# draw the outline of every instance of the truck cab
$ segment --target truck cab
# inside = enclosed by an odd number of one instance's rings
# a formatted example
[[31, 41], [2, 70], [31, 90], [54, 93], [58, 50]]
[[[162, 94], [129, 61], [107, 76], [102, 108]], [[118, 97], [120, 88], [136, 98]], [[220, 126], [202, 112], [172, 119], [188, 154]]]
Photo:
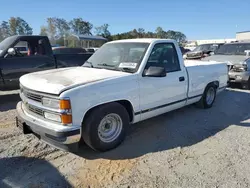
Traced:
[[[44, 36], [13, 36], [7, 38], [0, 43], [0, 88], [9, 87], [15, 87], [19, 85], [19, 79], [22, 75], [33, 72], [39, 71], [56, 68], [56, 64], [48, 38]], [[22, 44], [26, 47], [27, 51], [20, 51], [20, 44]]]
[[16, 36], [12, 36], [7, 38], [0, 43], [0, 90], [5, 89], [19, 88], [19, 78], [23, 75], [28, 73], [46, 70], [65, 67], [79, 66], [84, 65], [85, 61], [94, 53], [88, 52], [81, 48], [66, 48], [70, 53], [63, 51], [59, 53], [53, 53], [51, 45], [49, 40], [47, 36], [43, 36], [27, 35], [29, 36], [21, 35]]

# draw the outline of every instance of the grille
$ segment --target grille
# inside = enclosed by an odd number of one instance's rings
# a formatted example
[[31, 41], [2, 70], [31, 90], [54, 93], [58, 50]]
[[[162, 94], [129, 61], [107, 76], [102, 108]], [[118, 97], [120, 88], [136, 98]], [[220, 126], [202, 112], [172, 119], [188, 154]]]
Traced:
[[32, 105], [25, 103], [25, 106], [27, 110], [38, 115], [43, 116], [43, 110]]
[[32, 112], [37, 114], [41, 116], [43, 116], [43, 110], [40, 109], [34, 106], [30, 105], [28, 105], [28, 109]]
[[25, 97], [38, 102], [42, 102], [42, 96], [37, 94], [32, 93], [22, 88], [21, 91], [24, 95]]

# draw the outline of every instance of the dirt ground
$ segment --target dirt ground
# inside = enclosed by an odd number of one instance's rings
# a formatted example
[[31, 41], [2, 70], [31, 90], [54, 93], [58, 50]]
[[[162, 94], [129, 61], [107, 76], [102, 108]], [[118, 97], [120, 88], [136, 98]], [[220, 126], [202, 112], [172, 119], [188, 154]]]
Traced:
[[78, 155], [58, 150], [40, 141], [34, 135], [24, 135], [14, 126], [15, 108], [19, 96], [14, 93], [7, 96], [0, 96], [0, 187], [91, 187], [122, 187], [126, 188], [139, 187], [194, 187], [211, 187], [240, 188], [250, 187], [250, 91], [235, 89], [228, 89], [217, 97], [215, 104], [211, 109], [203, 110], [191, 106], [133, 125], [130, 129], [129, 134], [124, 143], [116, 149], [105, 153], [97, 153], [83, 145]]

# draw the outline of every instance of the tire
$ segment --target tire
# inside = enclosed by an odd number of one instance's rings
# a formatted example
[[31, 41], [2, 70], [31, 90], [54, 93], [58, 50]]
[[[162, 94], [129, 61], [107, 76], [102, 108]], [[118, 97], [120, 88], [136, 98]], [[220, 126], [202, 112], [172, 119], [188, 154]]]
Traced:
[[[216, 98], [216, 92], [217, 94], [216, 89], [217, 87], [213, 84], [208, 84], [210, 85], [206, 85], [208, 86], [206, 87], [201, 99], [200, 100], [197, 104], [198, 107], [200, 108], [207, 109], [212, 107], [214, 102]], [[211, 95], [209, 96], [211, 97], [209, 101], [208, 97], [209, 99], [208, 95]], [[211, 96], [212, 95], [214, 96]]]
[[[109, 104], [102, 105], [93, 109], [87, 117], [83, 124], [82, 133], [82, 137], [86, 144], [93, 149], [97, 151], [101, 151], [102, 152], [110, 150], [120, 145], [125, 138], [127, 129], [129, 124], [129, 116], [127, 110], [123, 106], [118, 103], [111, 103]], [[106, 117], [107, 121], [104, 120]]]
[[242, 83], [242, 88], [248, 90], [250, 90], [250, 77], [247, 82], [243, 84]]

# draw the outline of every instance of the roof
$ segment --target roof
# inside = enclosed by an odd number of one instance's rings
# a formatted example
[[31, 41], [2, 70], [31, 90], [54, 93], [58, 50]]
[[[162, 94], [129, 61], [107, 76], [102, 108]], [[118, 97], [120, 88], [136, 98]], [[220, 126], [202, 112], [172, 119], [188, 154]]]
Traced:
[[246, 42], [238, 42], [228, 43], [223, 44], [225, 45], [231, 45], [244, 44], [250, 44], [250, 40], [249, 42], [244, 41]]
[[110, 43], [125, 42], [136, 42], [147, 43], [151, 43], [156, 41], [169, 42], [174, 42], [174, 40], [172, 39], [167, 39], [151, 38], [139, 38], [135, 39], [128, 39], [118, 40], [110, 42]]
[[78, 38], [80, 40], [99, 40], [106, 41], [109, 40], [101, 36], [97, 36], [87, 35], [72, 35]]
[[243, 31], [239, 32], [236, 32], [237, 34], [242, 33], [250, 33], [250, 31]]

